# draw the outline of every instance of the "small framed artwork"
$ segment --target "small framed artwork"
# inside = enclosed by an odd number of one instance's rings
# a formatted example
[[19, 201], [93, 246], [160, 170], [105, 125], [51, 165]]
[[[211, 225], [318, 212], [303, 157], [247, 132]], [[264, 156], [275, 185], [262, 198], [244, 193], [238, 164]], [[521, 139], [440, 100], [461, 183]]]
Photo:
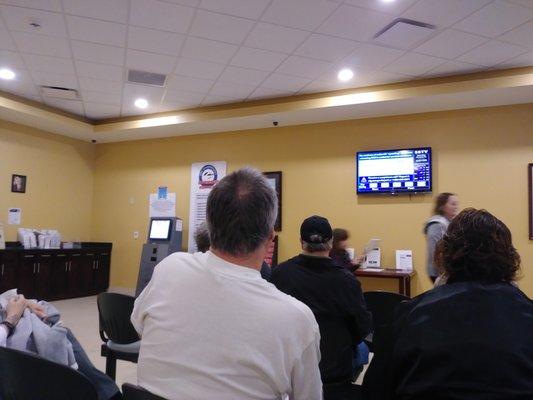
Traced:
[[27, 177], [22, 175], [13, 174], [12, 176], [11, 187], [11, 192], [20, 193], [25, 193], [26, 191], [26, 183]]
[[264, 174], [272, 187], [276, 190], [278, 201], [278, 213], [274, 228], [277, 233], [282, 230], [282, 171], [277, 171], [275, 172], [265, 172]]
[[531, 164], [528, 164], [528, 185], [529, 205], [529, 239], [533, 241], [533, 163], [529, 163]]

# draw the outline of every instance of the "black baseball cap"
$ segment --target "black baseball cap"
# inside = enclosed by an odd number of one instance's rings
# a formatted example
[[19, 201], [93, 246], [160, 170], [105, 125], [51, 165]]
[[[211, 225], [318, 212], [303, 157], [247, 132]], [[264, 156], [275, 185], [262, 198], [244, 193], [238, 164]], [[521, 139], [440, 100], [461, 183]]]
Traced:
[[326, 218], [319, 216], [314, 215], [304, 220], [301, 226], [300, 230], [300, 234], [301, 238], [304, 242], [309, 243], [319, 244], [326, 243], [332, 239], [333, 234], [331, 226], [329, 222]]

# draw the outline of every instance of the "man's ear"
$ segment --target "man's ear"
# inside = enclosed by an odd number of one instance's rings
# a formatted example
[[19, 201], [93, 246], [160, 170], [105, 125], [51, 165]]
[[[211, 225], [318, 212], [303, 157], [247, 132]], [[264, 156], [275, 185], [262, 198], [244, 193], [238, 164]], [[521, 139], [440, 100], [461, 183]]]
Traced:
[[271, 231], [268, 238], [268, 242], [270, 242], [274, 240], [275, 236], [275, 232], [276, 231], [272, 230]]

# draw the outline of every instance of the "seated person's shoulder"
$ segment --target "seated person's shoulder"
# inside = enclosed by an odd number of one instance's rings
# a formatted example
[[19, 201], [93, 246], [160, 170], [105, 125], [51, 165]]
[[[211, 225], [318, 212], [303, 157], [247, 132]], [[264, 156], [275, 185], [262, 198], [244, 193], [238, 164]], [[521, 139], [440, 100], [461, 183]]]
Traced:
[[278, 290], [272, 285], [274, 302], [273, 306], [270, 310], [277, 321], [283, 325], [285, 323], [291, 326], [297, 324], [305, 329], [316, 329], [318, 332], [318, 327], [314, 315], [309, 307], [302, 302], [293, 297]]

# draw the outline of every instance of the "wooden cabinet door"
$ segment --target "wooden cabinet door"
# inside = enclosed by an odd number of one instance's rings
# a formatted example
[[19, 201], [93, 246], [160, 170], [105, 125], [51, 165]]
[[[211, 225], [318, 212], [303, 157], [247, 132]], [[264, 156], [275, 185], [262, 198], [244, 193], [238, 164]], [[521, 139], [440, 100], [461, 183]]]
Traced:
[[18, 263], [17, 258], [15, 254], [3, 253], [5, 254], [0, 254], [0, 294], [6, 291], [17, 287], [16, 276], [16, 270]]
[[95, 253], [86, 253], [81, 256], [79, 261], [77, 273], [78, 291], [78, 296], [86, 296], [94, 294], [94, 282], [95, 260]]
[[79, 267], [81, 263], [81, 252], [77, 253], [70, 254], [69, 258], [68, 267], [68, 297], [80, 297], [80, 286], [79, 279], [80, 281], [79, 272]]
[[37, 268], [37, 254], [21, 254], [19, 258], [19, 264], [17, 268], [16, 275], [16, 281], [19, 294], [23, 294], [27, 298], [35, 298], [35, 276]]
[[103, 292], [107, 290], [109, 286], [110, 264], [110, 253], [106, 252], [99, 253], [96, 261], [95, 276], [95, 293], [97, 294]]
[[62, 299], [68, 297], [68, 280], [69, 276], [68, 271], [69, 263], [70, 259], [66, 253], [59, 253], [54, 255], [53, 261], [50, 270], [50, 297], [53, 299]]
[[35, 290], [35, 299], [40, 300], [52, 300], [51, 279], [52, 266], [53, 262], [52, 253], [40, 253], [36, 261], [37, 266], [35, 276], [34, 274], [35, 280], [34, 288]]

